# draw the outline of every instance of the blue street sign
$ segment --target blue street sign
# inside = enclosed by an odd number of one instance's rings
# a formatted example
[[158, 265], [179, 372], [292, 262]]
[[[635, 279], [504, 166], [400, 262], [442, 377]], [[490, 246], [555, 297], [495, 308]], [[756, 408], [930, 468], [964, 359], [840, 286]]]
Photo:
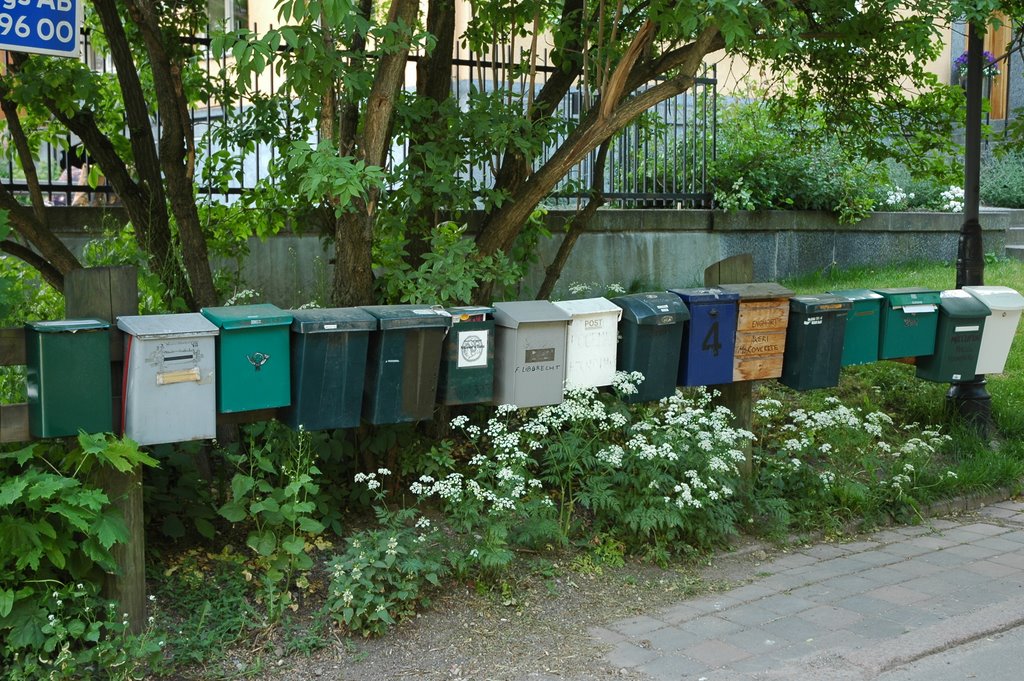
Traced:
[[78, 57], [80, 53], [79, 36], [82, 19], [83, 0], [0, 0], [0, 50], [4, 50], [70, 57]]

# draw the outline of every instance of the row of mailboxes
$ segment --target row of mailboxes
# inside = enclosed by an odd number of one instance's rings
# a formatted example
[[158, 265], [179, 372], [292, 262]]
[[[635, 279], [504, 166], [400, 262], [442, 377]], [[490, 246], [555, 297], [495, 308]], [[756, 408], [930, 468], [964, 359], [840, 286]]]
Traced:
[[[374, 424], [411, 422], [431, 418], [435, 404], [503, 403], [526, 407], [558, 404], [567, 388], [610, 385], [615, 370], [638, 371], [646, 377], [629, 401], [652, 401], [672, 394], [677, 385], [712, 385], [774, 377], [799, 390], [837, 385], [840, 367], [899, 357], [916, 357], [918, 377], [943, 382], [969, 380], [976, 374], [1002, 372], [1024, 303], [1024, 296], [1006, 287], [966, 287], [962, 292], [915, 289], [850, 290], [801, 297], [774, 283], [684, 289], [554, 303], [546, 301], [496, 302], [493, 307], [440, 308], [414, 305], [284, 311], [270, 305], [206, 308], [199, 314], [121, 317], [116, 325], [126, 333], [121, 422], [125, 434], [143, 444], [214, 437], [217, 413], [277, 408], [290, 426], [310, 430], [351, 427], [364, 420]], [[108, 325], [96, 319], [28, 323], [26, 332], [30, 429], [38, 437], [111, 430]]]

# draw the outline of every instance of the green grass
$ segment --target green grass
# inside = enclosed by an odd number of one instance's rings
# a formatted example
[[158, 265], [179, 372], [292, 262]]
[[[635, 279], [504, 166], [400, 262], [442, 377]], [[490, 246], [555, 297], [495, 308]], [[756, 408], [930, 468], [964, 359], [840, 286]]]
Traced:
[[[1022, 324], [1018, 329], [1003, 375], [987, 376], [998, 445], [994, 450], [971, 429], [961, 424], [947, 406], [945, 396], [948, 386], [917, 379], [912, 366], [886, 361], [843, 369], [839, 386], [832, 389], [799, 393], [771, 383], [762, 384], [760, 394], [785, 400], [793, 408], [821, 409], [828, 396], [838, 397], [845, 404], [867, 411], [881, 410], [889, 414], [900, 423], [919, 423], [940, 426], [954, 438], [938, 463], [947, 466], [958, 474], [954, 485], [942, 488], [942, 496], [970, 493], [1001, 487], [1019, 488], [1024, 472], [1024, 412], [1024, 328]], [[823, 273], [818, 272], [784, 281], [785, 285], [800, 293], [820, 293], [828, 290], [885, 288], [918, 286], [941, 290], [955, 288], [956, 272], [951, 264], [912, 263], [894, 267], [864, 267]], [[986, 264], [985, 281], [986, 285], [1002, 285], [1024, 292], [1024, 263], [1011, 259]]]

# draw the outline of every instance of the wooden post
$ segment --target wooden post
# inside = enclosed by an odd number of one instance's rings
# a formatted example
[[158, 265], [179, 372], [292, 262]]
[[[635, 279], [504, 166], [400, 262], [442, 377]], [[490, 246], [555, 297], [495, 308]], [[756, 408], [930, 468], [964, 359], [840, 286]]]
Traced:
[[[753, 262], [751, 254], [741, 254], [717, 262], [705, 269], [704, 276], [705, 286], [715, 286], [721, 284], [734, 284], [751, 283], [753, 279]], [[740, 381], [711, 387], [721, 392], [720, 403], [729, 408], [735, 418], [734, 422], [737, 427], [748, 431], [752, 429], [752, 384], [748, 381]], [[741, 466], [741, 472], [748, 480], [752, 473], [752, 449], [749, 443], [742, 448], [745, 454], [745, 461]]]
[[[118, 603], [122, 613], [127, 613], [132, 631], [138, 633], [144, 629], [146, 618], [145, 572], [144, 555], [145, 550], [141, 467], [127, 474], [105, 466], [100, 472], [98, 482], [113, 503], [122, 513], [128, 530], [129, 540], [125, 545], [115, 545], [112, 551], [120, 571], [115, 575], [108, 575], [104, 587], [105, 595]], [[79, 269], [71, 272], [65, 278], [66, 318], [101, 318], [115, 326], [117, 316], [138, 314], [137, 272], [133, 266]], [[122, 333], [114, 326], [110, 331], [113, 387], [114, 421], [112, 428], [116, 433], [121, 431], [121, 396], [123, 357]]]

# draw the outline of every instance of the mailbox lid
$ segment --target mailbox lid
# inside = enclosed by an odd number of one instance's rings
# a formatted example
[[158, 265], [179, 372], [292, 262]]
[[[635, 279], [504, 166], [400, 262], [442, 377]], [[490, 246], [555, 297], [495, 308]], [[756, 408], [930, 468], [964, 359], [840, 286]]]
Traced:
[[731, 291], [737, 293], [741, 301], [747, 301], [766, 300], [782, 298], [789, 298], [793, 296], [795, 292], [777, 283], [771, 282], [757, 282], [759, 283], [737, 284], [721, 284], [720, 288], [726, 291]]
[[790, 308], [792, 312], [807, 315], [815, 315], [831, 313], [848, 313], [853, 304], [850, 299], [832, 294], [819, 294], [817, 295], [805, 295], [795, 296], [790, 299]]
[[368, 313], [378, 320], [379, 328], [383, 330], [410, 328], [424, 328], [447, 327], [450, 323], [450, 317], [442, 308], [424, 305], [409, 304], [411, 305], [395, 305], [363, 306], [358, 308]]
[[378, 324], [377, 318], [364, 310], [354, 307], [340, 308], [306, 309], [289, 311], [293, 318], [291, 325], [291, 330], [299, 334], [363, 331], [375, 330]]
[[558, 306], [548, 301], [513, 301], [494, 303], [494, 315], [496, 324], [501, 327], [517, 329], [521, 324], [559, 322], [567, 322], [572, 318], [569, 314]]
[[482, 322], [493, 319], [495, 311], [493, 307], [485, 306], [454, 306], [444, 308], [446, 312], [450, 315], [452, 324]]
[[871, 302], [883, 300], [883, 296], [875, 291], [867, 289], [850, 289], [846, 290], [828, 291], [829, 294], [848, 299], [855, 305], [866, 301]]
[[581, 299], [559, 301], [554, 302], [555, 305], [572, 316], [583, 316], [605, 314], [614, 314], [619, 318], [622, 313], [622, 309], [607, 299], [602, 297]]
[[[877, 293], [881, 294], [889, 308], [911, 308], [903, 310], [909, 314], [934, 311], [940, 303], [940, 291], [916, 287], [902, 288], [874, 289]], [[924, 308], [924, 306], [935, 306], [930, 310]], [[914, 309], [920, 306], [923, 309]]]
[[110, 324], [106, 321], [95, 319], [68, 319], [64, 320], [40, 321], [26, 322], [26, 328], [39, 333], [75, 333], [81, 331], [92, 331], [105, 330], [110, 328]]
[[218, 326], [211, 322], [200, 313], [186, 313], [182, 314], [133, 315], [117, 317], [117, 327], [133, 336], [142, 339], [153, 339], [191, 337], [204, 337], [217, 336], [220, 330]]
[[1024, 295], [1009, 287], [1001, 286], [966, 286], [962, 289], [984, 303], [991, 311], [1015, 311], [1024, 309]]
[[723, 303], [734, 303], [739, 300], [739, 293], [715, 287], [703, 287], [701, 288], [680, 288], [669, 289], [669, 292], [674, 294], [681, 298], [689, 307], [698, 304]]
[[940, 307], [944, 315], [954, 319], [975, 319], [990, 316], [993, 312], [986, 304], [967, 292], [959, 289], [941, 291], [940, 298]]
[[202, 308], [200, 313], [223, 330], [259, 327], [284, 326], [292, 323], [292, 315], [271, 304], [254, 304], [252, 305], [213, 307]]
[[640, 325], [669, 325], [684, 322], [690, 319], [690, 313], [682, 299], [676, 294], [669, 292], [651, 292], [622, 296], [611, 299], [613, 303], [622, 309], [622, 320]]

